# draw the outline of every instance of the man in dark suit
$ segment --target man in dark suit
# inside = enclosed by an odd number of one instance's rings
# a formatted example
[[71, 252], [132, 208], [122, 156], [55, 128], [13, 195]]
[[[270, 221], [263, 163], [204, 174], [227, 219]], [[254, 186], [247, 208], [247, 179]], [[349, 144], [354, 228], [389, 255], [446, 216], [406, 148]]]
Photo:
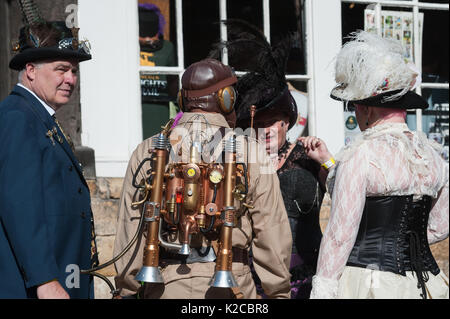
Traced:
[[64, 133], [54, 117], [55, 112], [68, 102], [77, 82], [79, 62], [91, 59], [87, 42], [78, 41], [76, 29], [69, 30], [63, 23], [48, 23], [39, 18], [36, 22], [29, 19], [26, 27], [21, 30], [16, 54], [9, 63], [10, 68], [19, 71], [19, 82], [8, 97], [0, 103], [0, 298], [93, 298], [93, 281], [91, 276], [80, 274], [80, 270], [91, 268], [95, 255], [95, 247], [92, 232], [93, 222], [89, 190], [80, 165], [73, 152]]

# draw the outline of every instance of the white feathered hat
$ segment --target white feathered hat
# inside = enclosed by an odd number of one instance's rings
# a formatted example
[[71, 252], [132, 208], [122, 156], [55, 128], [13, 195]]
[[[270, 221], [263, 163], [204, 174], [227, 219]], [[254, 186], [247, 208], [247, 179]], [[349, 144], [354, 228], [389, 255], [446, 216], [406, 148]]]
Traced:
[[336, 57], [335, 66], [335, 80], [338, 85], [332, 90], [331, 95], [333, 99], [370, 106], [391, 107], [407, 109], [425, 109], [429, 106], [423, 98], [412, 91], [421, 82], [421, 76], [413, 64], [405, 59], [405, 50], [398, 40], [383, 38], [375, 34], [364, 31], [359, 31], [350, 34], [351, 40], [344, 45]]

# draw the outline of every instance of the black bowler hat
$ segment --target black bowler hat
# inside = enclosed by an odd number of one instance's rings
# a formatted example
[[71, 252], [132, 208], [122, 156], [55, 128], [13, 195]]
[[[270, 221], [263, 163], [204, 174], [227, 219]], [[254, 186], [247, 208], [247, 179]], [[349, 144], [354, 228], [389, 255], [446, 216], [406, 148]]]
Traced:
[[78, 29], [70, 29], [66, 27], [65, 22], [58, 21], [56, 22], [43, 22], [21, 28], [18, 42], [15, 46], [14, 50], [19, 52], [11, 59], [9, 65], [10, 69], [19, 70], [23, 69], [28, 62], [35, 62], [50, 59], [75, 59], [80, 62], [92, 59], [90, 52], [90, 43], [86, 40], [78, 41]]
[[344, 45], [336, 57], [335, 70], [335, 79], [338, 84], [330, 93], [331, 98], [351, 104], [359, 104], [368, 106], [407, 109], [425, 109], [429, 106], [424, 98], [412, 91], [421, 82], [420, 73], [413, 64], [406, 58], [405, 50], [399, 41], [382, 37], [365, 31], [359, 31], [351, 34], [351, 40]]

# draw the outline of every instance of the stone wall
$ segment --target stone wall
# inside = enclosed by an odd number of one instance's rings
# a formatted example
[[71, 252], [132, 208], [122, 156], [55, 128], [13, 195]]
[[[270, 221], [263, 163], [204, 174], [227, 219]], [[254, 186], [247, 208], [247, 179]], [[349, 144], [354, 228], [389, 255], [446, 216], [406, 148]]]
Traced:
[[[123, 179], [119, 178], [98, 178], [95, 180], [88, 180], [91, 195], [92, 209], [94, 216], [95, 228], [100, 265], [113, 258], [113, 249], [118, 215], [119, 203], [122, 187]], [[101, 279], [95, 276], [94, 281], [96, 299], [110, 299], [112, 295], [111, 296], [109, 286]], [[107, 277], [114, 285], [114, 277], [116, 273], [114, 266], [112, 265], [97, 272]]]
[[[99, 259], [101, 264], [109, 260], [113, 257], [113, 250], [120, 196], [121, 194], [123, 179], [119, 178], [99, 178], [95, 180], [87, 180], [91, 190], [92, 204], [92, 208], [94, 215], [98, 249], [99, 251]], [[449, 277], [449, 241], [448, 237], [445, 241], [432, 245], [431, 250], [441, 269]], [[109, 299], [111, 296], [109, 288], [103, 280], [95, 277], [95, 297], [98, 299]], [[320, 220], [322, 231], [324, 231], [328, 222], [330, 210], [330, 199], [328, 194], [325, 195], [321, 211]], [[116, 273], [112, 265], [98, 272], [108, 277], [114, 284], [113, 277]]]

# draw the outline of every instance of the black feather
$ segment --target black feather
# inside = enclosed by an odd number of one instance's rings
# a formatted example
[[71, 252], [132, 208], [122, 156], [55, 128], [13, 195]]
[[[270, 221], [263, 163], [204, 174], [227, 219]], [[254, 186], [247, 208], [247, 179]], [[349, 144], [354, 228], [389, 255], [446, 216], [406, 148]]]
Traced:
[[268, 42], [262, 31], [253, 25], [245, 21], [236, 19], [230, 19], [222, 22], [227, 26], [228, 34], [227, 32], [228, 40], [214, 45], [213, 49], [210, 53], [209, 57], [219, 59], [225, 47], [229, 57], [229, 63], [235, 70], [247, 72], [244, 76], [240, 77], [235, 87], [238, 92], [238, 96], [236, 108], [237, 118], [243, 117], [246, 118], [249, 111], [249, 106], [254, 105], [258, 108], [262, 108], [278, 96], [286, 88], [286, 82], [285, 73], [292, 44], [294, 39], [292, 35], [286, 36], [273, 46]]

